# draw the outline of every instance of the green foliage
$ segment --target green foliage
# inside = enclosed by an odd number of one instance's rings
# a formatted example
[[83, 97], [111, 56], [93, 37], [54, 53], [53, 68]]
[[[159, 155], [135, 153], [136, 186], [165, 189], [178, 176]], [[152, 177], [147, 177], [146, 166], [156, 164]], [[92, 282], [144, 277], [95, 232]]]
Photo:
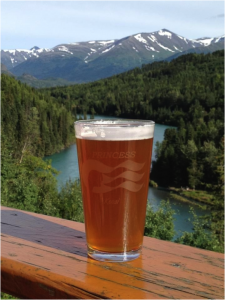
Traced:
[[224, 253], [224, 249], [223, 245], [218, 238], [218, 236], [212, 231], [206, 230], [207, 227], [209, 229], [210, 225], [209, 221], [205, 219], [200, 219], [195, 213], [193, 209], [191, 210], [193, 217], [192, 223], [193, 225], [193, 232], [189, 233], [190, 232], [184, 232], [182, 236], [178, 238], [175, 242], [178, 243], [188, 245], [195, 247], [213, 251], [220, 252]]
[[19, 158], [22, 163], [24, 153], [26, 152], [36, 156], [43, 156], [52, 154], [68, 146], [74, 142], [74, 132], [73, 123], [76, 118], [72, 113], [70, 109], [59, 103], [50, 97], [45, 96], [33, 88], [27, 86], [17, 81], [12, 77], [2, 74], [1, 79], [1, 115], [2, 133], [7, 135], [8, 141], [13, 147], [13, 157], [18, 159]]
[[62, 218], [79, 222], [84, 222], [84, 215], [83, 210], [82, 197], [80, 185], [79, 180], [74, 180], [76, 181], [67, 181], [65, 185], [61, 187], [61, 189], [58, 195], [58, 197], [56, 207], [58, 208], [59, 212], [59, 216]]
[[196, 190], [182, 190], [181, 192], [180, 190], [180, 195], [203, 204], [212, 205], [212, 201], [213, 197], [212, 194], [207, 192], [208, 191]]
[[157, 183], [152, 180], [150, 180], [149, 185], [152, 187], [157, 188], [158, 187]]
[[[211, 108], [208, 112], [205, 104], [199, 107], [199, 103], [197, 100], [189, 110], [188, 117], [193, 120], [185, 124], [182, 117], [179, 123], [177, 130], [173, 129], [167, 129], [165, 133], [163, 142], [157, 144], [156, 154], [157, 156], [157, 161], [153, 163], [151, 178], [152, 179], [162, 186], [189, 187], [192, 189], [199, 189], [211, 185], [216, 185], [219, 179], [217, 171], [218, 163], [217, 156], [221, 155], [221, 143], [223, 136], [223, 114], [219, 115], [215, 115], [215, 108]], [[216, 98], [216, 105], [220, 105], [220, 98]], [[203, 115], [199, 114], [199, 111], [202, 111]], [[164, 177], [160, 175], [164, 173]]]
[[2, 157], [1, 162], [1, 204], [7, 206], [29, 211], [40, 212], [45, 213], [54, 214], [54, 207], [52, 203], [54, 198], [57, 193], [56, 180], [52, 174], [57, 172], [47, 163], [40, 158], [34, 156], [27, 153], [23, 153], [23, 160], [14, 158], [15, 150], [10, 142], [9, 139], [4, 133], [2, 137], [1, 153]]
[[17, 298], [8, 294], [1, 292], [1, 299], [20, 299], [18, 298]]
[[51, 87], [62, 86], [71, 85], [72, 83], [73, 82], [60, 78], [52, 78], [38, 79], [28, 74], [24, 74], [20, 76], [17, 76], [17, 80], [19, 80], [23, 83], [27, 83], [26, 84], [35, 88], [43, 88], [51, 86]]
[[224, 139], [221, 143], [221, 146], [219, 154], [215, 158], [217, 162], [217, 164], [216, 173], [218, 177], [218, 181], [217, 184], [211, 185], [213, 184], [209, 184], [206, 186], [212, 190], [212, 196], [211, 203], [212, 205], [207, 207], [211, 212], [210, 216], [206, 219], [210, 222], [210, 228], [212, 232], [216, 235], [220, 243], [220, 245], [224, 246], [224, 148], [223, 150], [224, 143]]
[[51, 165], [51, 161], [45, 161], [28, 153], [24, 153], [22, 162], [18, 159], [13, 159], [13, 153], [5, 135], [3, 135], [1, 169], [1, 186], [2, 190], [1, 197], [1, 204], [7, 206], [23, 210], [54, 216], [60, 217], [80, 222], [84, 222], [80, 184], [77, 180], [73, 182], [69, 181], [58, 193], [57, 182], [55, 175], [59, 174]]
[[10, 161], [10, 154], [4, 148], [2, 152], [1, 185], [2, 189], [1, 198], [1, 205], [8, 206], [23, 210], [52, 215], [56, 215], [56, 210], [54, 204], [55, 199], [57, 196], [57, 183], [55, 177], [52, 175], [57, 172], [50, 166], [49, 162], [45, 162], [40, 158], [29, 155], [25, 155], [22, 164], [15, 160]]
[[150, 206], [150, 205], [147, 206], [147, 210], [146, 217], [144, 235], [164, 240], [172, 240], [172, 237], [173, 239], [175, 233], [174, 228], [174, 222], [173, 224], [174, 216], [173, 218], [174, 213], [168, 201], [167, 202], [163, 201], [162, 201], [160, 205], [160, 207], [155, 213], [153, 210]]

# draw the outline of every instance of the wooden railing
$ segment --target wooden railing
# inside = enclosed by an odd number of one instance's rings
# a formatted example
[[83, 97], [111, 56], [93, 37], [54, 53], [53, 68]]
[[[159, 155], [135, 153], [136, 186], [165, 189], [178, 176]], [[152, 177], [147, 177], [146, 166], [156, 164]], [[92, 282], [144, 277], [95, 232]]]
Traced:
[[213, 252], [151, 238], [144, 237], [143, 253], [139, 259], [126, 263], [105, 263], [96, 261], [87, 257], [84, 224], [48, 216], [2, 207], [1, 212], [2, 231], [1, 246], [1, 269], [2, 273], [1, 280], [2, 291], [21, 298], [40, 299], [86, 299], [94, 298], [131, 299], [156, 299], [160, 298], [173, 299], [224, 299], [224, 265], [223, 254]]

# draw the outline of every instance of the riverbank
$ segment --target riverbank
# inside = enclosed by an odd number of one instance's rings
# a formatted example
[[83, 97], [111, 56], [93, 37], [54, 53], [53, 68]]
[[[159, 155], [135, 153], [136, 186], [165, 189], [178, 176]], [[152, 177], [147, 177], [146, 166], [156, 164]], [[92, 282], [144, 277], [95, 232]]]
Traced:
[[165, 191], [170, 193], [170, 197], [177, 200], [178, 201], [189, 203], [193, 205], [201, 206], [206, 205], [212, 206], [212, 200], [213, 196], [207, 192], [206, 191], [198, 190], [194, 190], [187, 188], [179, 188], [171, 187], [167, 188], [163, 187], [159, 187], [154, 181], [150, 181], [150, 185], [151, 187], [156, 189]]

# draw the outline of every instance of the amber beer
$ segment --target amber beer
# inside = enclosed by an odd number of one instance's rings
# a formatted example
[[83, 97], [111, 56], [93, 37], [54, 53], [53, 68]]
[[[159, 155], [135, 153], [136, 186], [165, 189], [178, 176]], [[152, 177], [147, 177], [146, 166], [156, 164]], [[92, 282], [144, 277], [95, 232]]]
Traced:
[[154, 122], [150, 121], [108, 121], [79, 121], [75, 123], [76, 136], [83, 202], [85, 221], [86, 234], [88, 247], [88, 255], [98, 260], [109, 261], [124, 261], [134, 259], [140, 255], [140, 250], [142, 245], [145, 221], [147, 199], [152, 150], [154, 127]]

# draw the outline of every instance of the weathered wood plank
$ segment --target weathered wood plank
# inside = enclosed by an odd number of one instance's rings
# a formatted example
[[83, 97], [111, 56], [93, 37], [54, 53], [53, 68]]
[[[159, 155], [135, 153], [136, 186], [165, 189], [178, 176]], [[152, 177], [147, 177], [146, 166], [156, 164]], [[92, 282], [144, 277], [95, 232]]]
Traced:
[[223, 255], [218, 253], [144, 237], [143, 255], [138, 259], [128, 263], [104, 263], [95, 261], [87, 257], [84, 224], [47, 216], [2, 207], [2, 290], [23, 298], [47, 298], [52, 299], [69, 298], [87, 299], [94, 298], [133, 299], [156, 299], [160, 298], [193, 299], [224, 299], [224, 284]]

